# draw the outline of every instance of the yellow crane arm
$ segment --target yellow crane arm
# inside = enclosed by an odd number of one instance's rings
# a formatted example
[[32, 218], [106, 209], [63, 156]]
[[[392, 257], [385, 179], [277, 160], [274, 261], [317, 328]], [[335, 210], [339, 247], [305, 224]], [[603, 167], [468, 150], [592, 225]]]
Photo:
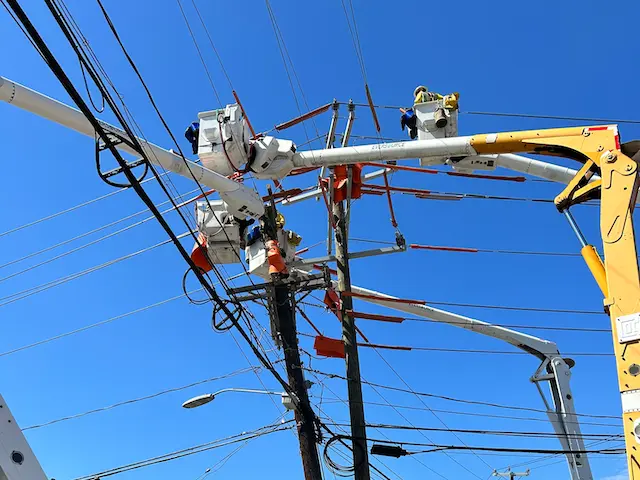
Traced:
[[[625, 146], [620, 144], [617, 126], [599, 126], [595, 127], [578, 127], [479, 135], [471, 138], [471, 145], [480, 154], [511, 153], [525, 152], [570, 157], [584, 164], [574, 178], [555, 199], [556, 208], [566, 215], [583, 244], [582, 254], [605, 296], [604, 305], [610, 316], [623, 412], [623, 421], [630, 479], [640, 480], [640, 280], [633, 224], [633, 215], [639, 183], [638, 166], [640, 159], [637, 143]], [[601, 202], [600, 229], [603, 243], [604, 265], [592, 246], [586, 243], [569, 211], [571, 206], [600, 196]], [[592, 175], [599, 175], [600, 179], [590, 182]]]

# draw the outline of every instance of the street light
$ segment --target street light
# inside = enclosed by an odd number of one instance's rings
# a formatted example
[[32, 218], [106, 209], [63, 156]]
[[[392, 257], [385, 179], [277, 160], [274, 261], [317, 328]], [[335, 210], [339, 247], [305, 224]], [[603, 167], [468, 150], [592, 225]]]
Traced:
[[194, 397], [186, 401], [181, 406], [188, 409], [195, 408], [208, 403], [215, 399], [216, 396], [226, 392], [233, 392], [252, 393], [270, 395], [280, 395], [283, 406], [288, 410], [293, 410], [294, 406], [291, 397], [285, 392], [279, 392], [262, 390], [258, 390], [238, 388], [226, 388], [213, 393], [205, 394]]

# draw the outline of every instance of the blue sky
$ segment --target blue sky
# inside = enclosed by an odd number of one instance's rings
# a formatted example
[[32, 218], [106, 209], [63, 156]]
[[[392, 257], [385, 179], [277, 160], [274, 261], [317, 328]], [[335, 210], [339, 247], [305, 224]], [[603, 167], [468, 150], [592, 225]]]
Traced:
[[[639, 107], [634, 26], [640, 7], [632, 2], [539, 2], [534, 6], [504, 1], [482, 2], [458, 1], [439, 8], [409, 3], [353, 0], [373, 100], [382, 105], [411, 104], [413, 88], [422, 83], [439, 92], [460, 91], [462, 111], [494, 111], [637, 120]], [[195, 307], [181, 299], [63, 339], [0, 357], [0, 389], [21, 426], [26, 427], [258, 365], [245, 346], [246, 359], [230, 334], [215, 334], [210, 327], [210, 307]], [[268, 373], [245, 374], [26, 432], [27, 437], [50, 478], [73, 478], [260, 427], [273, 421], [283, 410], [264, 396], [228, 393], [204, 408], [186, 412], [179, 405], [188, 397], [227, 387], [278, 388]], [[353, 284], [404, 297], [449, 302], [591, 310], [601, 309], [601, 294], [579, 258], [413, 251], [352, 262]], [[173, 247], [165, 246], [11, 304], [0, 299], [1, 353], [179, 295], [185, 265]], [[0, 104], [4, 168], [0, 196], [0, 233], [113, 191], [94, 173], [92, 140], [8, 105]], [[577, 252], [579, 247], [568, 225], [550, 204], [465, 199], [459, 202], [428, 201], [397, 195], [393, 198], [400, 228], [409, 243], [555, 252]], [[119, 2], [104, 2], [177, 138], [199, 112], [218, 107], [175, 0]], [[370, 382], [404, 386], [385, 361], [416, 391], [489, 402], [544, 408], [530, 379], [538, 361], [525, 355], [509, 355], [379, 351], [362, 348], [362, 376]], [[258, 131], [298, 115], [264, 2], [197, 1], [230, 77]], [[364, 100], [363, 83], [340, 1], [304, 2], [273, 0], [272, 5], [310, 108], [333, 100]], [[72, 248], [68, 246], [0, 271], [1, 298], [161, 242], [166, 235], [154, 221], [3, 282], [2, 278]], [[100, 202], [0, 238], [0, 265], [144, 209], [134, 192], [123, 192]], [[66, 1], [148, 139], [168, 148], [172, 145], [106, 27], [94, 2]], [[300, 478], [301, 471], [295, 436], [284, 431], [251, 442], [211, 478]], [[66, 102], [70, 99], [4, 10], [0, 13], [1, 75]], [[371, 342], [429, 347], [513, 350], [500, 342], [446, 326], [414, 322], [393, 325], [361, 322]], [[577, 357], [571, 384], [580, 413], [617, 416], [620, 408], [613, 357]], [[561, 190], [559, 185], [529, 181], [518, 183], [399, 173], [392, 184], [444, 191], [552, 199]], [[542, 415], [484, 408], [427, 398], [429, 408], [474, 414], [438, 413], [449, 428], [552, 431], [545, 421], [485, 417], [508, 414], [543, 419]], [[414, 395], [365, 387], [365, 401], [406, 407], [366, 406], [368, 422], [440, 427], [440, 423]], [[492, 470], [532, 460], [538, 457], [455, 454], [431, 454], [416, 458], [448, 479], [487, 478]], [[452, 307], [452, 311], [493, 323], [607, 328], [605, 315], [547, 314]], [[352, 237], [394, 241], [385, 198], [367, 197], [353, 205]], [[119, 478], [194, 479], [231, 451], [226, 448], [123, 474]], [[79, 89], [84, 90], [78, 64], [44, 5], [28, 4], [29, 14]], [[326, 213], [322, 202], [311, 201], [286, 208], [287, 223], [311, 246], [326, 236]], [[576, 122], [460, 115], [460, 134], [566, 126]], [[529, 332], [557, 342], [562, 353], [612, 352], [609, 334], [535, 330]], [[313, 386], [313, 402], [338, 423], [349, 419], [346, 407], [331, 397], [347, 398], [343, 382], [319, 377], [327, 386]], [[232, 103], [232, 95], [188, 0], [183, 2], [223, 102]], [[467, 445], [559, 448], [557, 441], [461, 435]], [[440, 478], [412, 458], [383, 460], [401, 478]], [[330, 119], [327, 114], [283, 134], [300, 144], [326, 130]], [[567, 469], [561, 457], [532, 464], [532, 478], [567, 478]], [[573, 209], [586, 236], [598, 245], [598, 212], [594, 206]], [[591, 459], [595, 479], [617, 475], [625, 468], [622, 457]], [[307, 312], [326, 335], [338, 337], [341, 331], [335, 317], [309, 306]], [[379, 110], [384, 137], [401, 138], [397, 111]], [[355, 135], [375, 135], [368, 110], [358, 108]], [[318, 371], [344, 373], [342, 361], [304, 358]], [[618, 432], [617, 420], [587, 419], [615, 426], [583, 425], [584, 433]], [[418, 442], [427, 440], [416, 432], [388, 431], [390, 438]], [[640, 137], [638, 125], [620, 125], [623, 141]], [[428, 433], [433, 441], [458, 445], [460, 440], [447, 433]], [[316, 174], [285, 181], [286, 186], [312, 185]], [[180, 193], [196, 188], [186, 180], [171, 177]], [[166, 199], [151, 182], [148, 189], [158, 204]], [[185, 230], [174, 214], [168, 216], [178, 234]], [[265, 312], [255, 307], [256, 321], [266, 327]], [[312, 352], [312, 339], [301, 337], [301, 347]], [[360, 311], [384, 312], [358, 303]], [[299, 320], [300, 331], [311, 334], [311, 329]], [[370, 247], [353, 242], [352, 251]], [[230, 276], [240, 270], [234, 266], [225, 269]]]

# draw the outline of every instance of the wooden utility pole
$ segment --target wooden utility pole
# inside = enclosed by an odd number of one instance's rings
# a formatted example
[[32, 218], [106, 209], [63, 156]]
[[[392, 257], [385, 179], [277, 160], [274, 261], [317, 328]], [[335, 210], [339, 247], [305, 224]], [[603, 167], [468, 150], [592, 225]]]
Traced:
[[[305, 480], [322, 480], [322, 472], [317, 447], [318, 439], [316, 429], [316, 418], [310, 403], [305, 383], [299, 349], [294, 307], [289, 286], [284, 281], [286, 271], [271, 274], [273, 285], [271, 289], [269, 314], [279, 334], [283, 349], [288, 382], [296, 397], [293, 401], [295, 406], [294, 411]], [[276, 209], [270, 185], [268, 191], [270, 198], [270, 204], [266, 209], [263, 219], [263, 233], [267, 240], [278, 242], [278, 228], [276, 224]]]
[[290, 295], [289, 287], [283, 283], [274, 283], [274, 296], [278, 318], [279, 330], [282, 342], [288, 382], [297, 397], [298, 405], [294, 410], [305, 480], [322, 480], [321, 467], [317, 447], [317, 437], [314, 420], [315, 416], [311, 407], [304, 379], [298, 344], [295, 315]]
[[[350, 416], [352, 442], [355, 471], [355, 480], [370, 480], [363, 399], [354, 318], [349, 314], [354, 309], [351, 296], [341, 296], [342, 304], [341, 316], [342, 320], [342, 338], [344, 345]], [[339, 292], [351, 292], [351, 286], [348, 253], [348, 228], [344, 202], [333, 202], [333, 215], [335, 227], [335, 241], [338, 283]]]

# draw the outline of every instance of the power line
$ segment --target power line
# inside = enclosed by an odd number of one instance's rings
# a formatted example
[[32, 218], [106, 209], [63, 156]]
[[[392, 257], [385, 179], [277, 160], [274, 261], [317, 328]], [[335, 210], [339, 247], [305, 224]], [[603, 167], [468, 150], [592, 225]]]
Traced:
[[[557, 458], [560, 454], [551, 454], [535, 459], [508, 466], [498, 470], [502, 470], [510, 467], [515, 468], [545, 461], [551, 459]], [[601, 445], [610, 441], [614, 441], [616, 440], [602, 439], [604, 440], [599, 440], [587, 443], [585, 446], [588, 448], [590, 448], [597, 445]], [[561, 462], [565, 462], [564, 458]]]
[[[120, 189], [81, 203], [76, 205], [41, 218], [0, 233], [0, 238], [8, 235], [28, 228], [74, 211], [103, 200], [122, 192], [127, 191], [127, 189]], [[156, 179], [155, 177], [151, 177], [139, 182], [143, 184]], [[166, 175], [166, 172], [159, 175], [162, 176]], [[142, 211], [137, 213], [140, 214], [145, 211]]]
[[[438, 414], [434, 412], [421, 396], [416, 393], [406, 381], [378, 350], [374, 346], [374, 350], [379, 357], [402, 383], [406, 386], [409, 391], [415, 395], [418, 399], [430, 412], [446, 429], [450, 429], [444, 421]], [[474, 452], [474, 456], [483, 462], [489, 468], [493, 469], [493, 467], [483, 458], [478, 455]], [[452, 459], [464, 469], [478, 478], [478, 476], [466, 467], [456, 460]], [[455, 432], [451, 432], [456, 439], [464, 445], [466, 445], [465, 443]], [[426, 436], [421, 431], [421, 435]], [[370, 382], [364, 382], [368, 384]], [[444, 454], [448, 456], [446, 452]]]
[[[181, 294], [137, 309], [126, 313], [122, 314], [70, 331], [29, 344], [25, 345], [9, 350], [0, 353], [0, 357], [8, 356], [15, 353], [26, 350], [45, 344], [94, 328], [105, 325], [112, 322], [135, 314], [140, 313], [165, 304], [169, 303], [178, 299], [185, 298], [187, 294]], [[194, 293], [203, 289], [201, 288], [188, 293]]]
[[345, 0], [341, 0], [342, 5], [345, 16], [355, 51], [359, 67], [361, 71], [362, 77], [364, 82], [367, 83], [367, 78], [366, 69], [360, 43], [359, 36], [357, 29], [357, 25], [355, 20], [355, 16], [353, 10], [353, 6], [350, 0], [349, 0], [351, 11], [352, 16], [350, 17], [347, 7], [345, 3]]
[[[594, 117], [580, 117], [561, 115], [531, 114], [522, 113], [500, 112], [468, 111], [460, 111], [459, 113], [463, 115], [497, 116], [543, 119], [560, 120], [582, 122], [609, 123], [628, 124], [640, 124], [640, 120], [628, 119], [592, 118]], [[381, 105], [375, 104], [375, 108], [397, 110], [408, 107], [405, 105]], [[356, 106], [369, 106], [369, 103], [355, 103]], [[341, 101], [340, 104], [347, 104], [348, 102]]]
[[262, 367], [251, 367], [234, 371], [223, 375], [202, 380], [188, 384], [163, 390], [152, 394], [123, 401], [107, 406], [93, 409], [80, 413], [59, 418], [42, 423], [29, 426], [21, 429], [24, 431], [41, 428], [62, 422], [87, 416], [96, 413], [108, 411], [121, 406], [128, 405], [155, 398], [170, 393], [172, 393], [207, 383], [229, 378], [252, 371], [257, 372]]
[[[480, 401], [464, 399], [424, 392], [418, 392], [413, 390], [371, 382], [363, 381], [362, 383], [384, 389], [406, 393], [410, 393], [416, 396], [423, 397], [436, 398], [447, 401], [466, 404], [487, 406], [495, 408], [534, 412], [547, 414], [546, 410], [534, 408]], [[329, 373], [309, 368], [305, 368], [305, 370], [314, 372], [318, 374], [323, 375], [329, 378], [335, 378], [343, 380], [348, 380], [345, 376], [337, 374]], [[619, 419], [619, 416], [590, 414], [585, 414], [575, 413], [576, 416], [588, 418], [611, 419]]]
[[[94, 272], [108, 267], [139, 255], [172, 242], [172, 238], [137, 251], [125, 255], [89, 268], [72, 274], [57, 278], [53, 280], [0, 298], [0, 307], [7, 305], [66, 283]], [[187, 232], [175, 237], [178, 240], [185, 237], [191, 233]]]
[[132, 463], [101, 472], [77, 478], [74, 480], [93, 480], [110, 476], [169, 461], [233, 444], [260, 437], [273, 433], [290, 429], [293, 420], [289, 420], [282, 424], [275, 424], [262, 427], [249, 432], [245, 432], [184, 449], [179, 450], [155, 457]]
[[[76, 236], [32, 253], [26, 255], [17, 259], [15, 259], [0, 265], [0, 269], [7, 267], [42, 254], [72, 242], [93, 234], [116, 225], [136, 217], [148, 211], [147, 208], [126, 216], [112, 222], [100, 226], [96, 228], [78, 235]], [[112, 192], [113, 193], [121, 192], [125, 190], [120, 190]], [[160, 206], [169, 202], [168, 201], [158, 205]]]
[[203, 27], [208, 38], [210, 45], [216, 56], [220, 65], [222, 71], [229, 84], [230, 90], [234, 90], [232, 82], [228, 73], [224, 66], [222, 59], [215, 45], [208, 29], [202, 17], [198, 8], [195, 0], [191, 0], [192, 4]]
[[[436, 412], [454, 415], [468, 416], [482, 418], [489, 418], [504, 419], [522, 421], [531, 421], [547, 423], [549, 422], [549, 418], [540, 418], [510, 415], [501, 415], [476, 412], [469, 412], [453, 410], [437, 409], [430, 409]], [[388, 407], [396, 409], [403, 409], [421, 411], [431, 411], [428, 409], [423, 407], [406, 405], [365, 401], [365, 405]], [[565, 423], [569, 423], [601, 427], [620, 427], [620, 425], [610, 423], [592, 422], [585, 421], [575, 422], [566, 420]], [[334, 400], [330, 399], [325, 401], [326, 403], [335, 402], [344, 403], [343, 399], [337, 398]]]
[[[329, 390], [338, 400], [338, 401], [347, 406], [350, 404], [347, 401], [340, 398], [337, 395], [333, 390], [320, 379], [317, 375], [312, 372], [315, 378], [318, 382]], [[418, 463], [428, 470], [441, 478], [446, 480], [449, 478], [442, 474], [425, 464], [421, 461], [419, 459], [415, 459]], [[397, 413], [406, 421], [411, 422], [402, 413], [396, 410]], [[385, 438], [390, 439], [382, 430], [376, 429], [381, 435], [385, 436]], [[382, 398], [386, 401], [388, 401], [377, 391], [374, 387], [374, 391]], [[325, 413], [319, 405], [318, 410], [328, 416], [326, 412]], [[367, 404], [367, 401], [362, 403]]]
[[474, 450], [492, 452], [517, 453], [554, 454], [580, 453], [581, 454], [614, 454], [616, 455], [625, 453], [625, 449], [615, 448], [609, 449], [587, 450], [568, 450], [550, 449], [528, 448], [493, 447], [457, 445], [430, 444], [414, 442], [394, 441], [371, 439], [370, 442], [377, 442], [385, 444], [390, 444], [411, 446], [418, 447], [432, 447], [428, 450], [412, 451], [406, 451], [398, 452], [400, 456], [411, 455], [423, 453], [428, 453], [445, 450]]
[[176, 0], [182, 16], [184, 20], [190, 35], [208, 79], [211, 87], [215, 95], [219, 105], [222, 106], [223, 104], [214, 83], [210, 73], [195, 36], [180, 0]]
[[[427, 427], [411, 425], [401, 425], [374, 423], [367, 423], [368, 427], [380, 429], [419, 431], [448, 432], [452, 432], [468, 434], [504, 436], [535, 438], [545, 438], [558, 439], [558, 434], [554, 432], [526, 431], [495, 430], [479, 429], [450, 429], [434, 427]], [[562, 435], [572, 438], [596, 438], [602, 440], [610, 439], [613, 441], [624, 437], [623, 433], [616, 434], [610, 433], [582, 433], [578, 435], [570, 435], [572, 434]], [[345, 423], [333, 423], [334, 426], [349, 426]]]
[[[82, 250], [90, 246], [94, 245], [146, 223], [156, 217], [152, 215], [142, 220], [127, 226], [65, 252], [19, 271], [15, 272], [4, 277], [0, 278], [0, 283], [28, 272]], [[107, 227], [103, 226], [91, 231], [61, 242], [55, 245], [10, 262], [0, 267], [20, 262], [26, 259], [68, 243], [103, 229]], [[180, 204], [160, 212], [162, 215], [183, 207], [197, 199], [197, 196]], [[108, 225], [113, 225], [123, 220], [119, 220]], [[170, 202], [167, 201], [157, 206], [160, 206]], [[187, 193], [188, 194], [193, 193], [195, 190]]]
[[[376, 460], [380, 463], [395, 476], [402, 480], [400, 476], [392, 469], [382, 461], [379, 459], [370, 459], [370, 461]], [[328, 385], [324, 384], [324, 382], [316, 376], [314, 374], [314, 377], [317, 381], [328, 389], [332, 394], [337, 395], [330, 388]], [[322, 413], [333, 422], [333, 421], [326, 411], [324, 411], [320, 405], [317, 405], [318, 410]], [[418, 462], [434, 473], [447, 480], [447, 477], [445, 477], [434, 470], [428, 467], [421, 462]], [[344, 400], [341, 400], [341, 403], [348, 406], [348, 402]], [[384, 432], [378, 430], [379, 433], [387, 438]], [[339, 427], [337, 428], [341, 431], [346, 432], [343, 428]], [[347, 456], [342, 455], [345, 459], [349, 460]]]
[[495, 112], [471, 111], [465, 111], [460, 114], [473, 115], [490, 116], [511, 117], [540, 119], [563, 120], [567, 121], [584, 122], [607, 123], [632, 124], [640, 124], [640, 120], [613, 119], [582, 117], [562, 116], [552, 115], [530, 114], [517, 113]]
[[[305, 93], [288, 50], [281, 30], [278, 24], [277, 19], [269, 0], [265, 0], [267, 10], [274, 32], [285, 70], [291, 89], [294, 101], [299, 115], [302, 115], [302, 110], [300, 105], [292, 78], [292, 73], [298, 86], [302, 100], [307, 110], [310, 110]], [[314, 118], [310, 118], [316, 133], [316, 139], [322, 138]], [[302, 126], [308, 145], [315, 140], [310, 140], [304, 121]]]
[[[603, 315], [603, 311], [571, 309], [549, 308], [543, 308], [520, 306], [497, 305], [439, 301], [427, 300], [426, 304], [433, 305], [450, 306], [472, 308], [512, 311], [519, 311], [543, 313], [575, 314], [584, 315]], [[544, 329], [557, 330], [591, 331], [598, 332], [602, 331], [611, 332], [607, 329], [596, 329], [577, 327], [552, 327], [524, 325], [506, 324], [495, 324], [496, 326], [518, 328]], [[435, 322], [434, 320], [412, 317], [397, 317], [412, 321], [431, 322]], [[326, 305], [307, 302], [300, 302], [302, 304], [326, 310]], [[312, 297], [319, 301], [316, 297]]]
[[[196, 478], [196, 480], [203, 480], [210, 475], [215, 473], [221, 469], [229, 460], [241, 450], [249, 444], [253, 439], [246, 440], [229, 453], [219, 460], [213, 465], [206, 469], [204, 473]], [[279, 414], [277, 418], [271, 424], [276, 424], [277, 422], [282, 420], [287, 411], [283, 414]]]

